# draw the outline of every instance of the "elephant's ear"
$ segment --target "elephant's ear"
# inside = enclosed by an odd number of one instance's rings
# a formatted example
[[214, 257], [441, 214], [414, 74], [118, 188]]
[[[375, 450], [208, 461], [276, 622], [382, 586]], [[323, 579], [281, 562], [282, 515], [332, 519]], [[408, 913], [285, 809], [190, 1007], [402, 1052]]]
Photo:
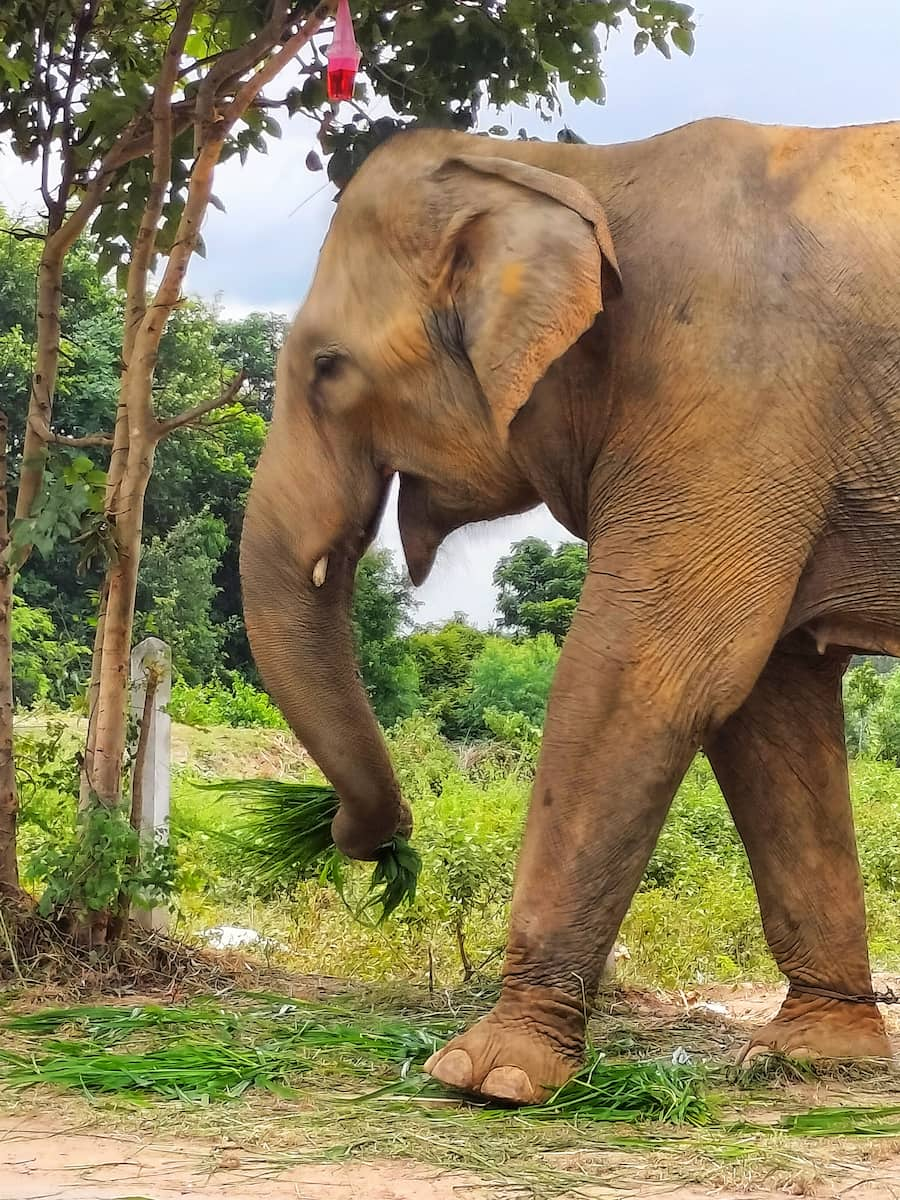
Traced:
[[467, 355], [491, 407], [499, 434], [505, 439], [509, 425], [549, 366], [578, 340], [603, 309], [603, 290], [620, 291], [621, 279], [610, 232], [601, 206], [581, 184], [571, 178], [503, 157], [457, 156], [443, 163], [436, 175], [454, 209], [440, 252], [436, 283], [435, 307], [456, 308]]

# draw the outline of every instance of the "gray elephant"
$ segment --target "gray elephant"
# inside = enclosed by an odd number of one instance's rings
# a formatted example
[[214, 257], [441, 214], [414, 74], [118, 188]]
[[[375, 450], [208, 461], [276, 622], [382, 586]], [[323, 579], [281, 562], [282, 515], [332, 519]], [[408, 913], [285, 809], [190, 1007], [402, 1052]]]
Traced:
[[433, 1057], [427, 1070], [450, 1085], [515, 1103], [534, 1103], [578, 1069], [588, 1010], [609, 951], [684, 772], [698, 748], [705, 747], [749, 855], [767, 939], [790, 988], [780, 1012], [744, 1050], [838, 1057], [890, 1055], [872, 986], [843, 735], [841, 679], [852, 651], [900, 654], [900, 124], [816, 131], [708, 119], [635, 144], [604, 147], [501, 141], [445, 132], [405, 132], [373, 153], [341, 196], [310, 292], [280, 355], [275, 416], [248, 503], [241, 551], [245, 614], [254, 654], [269, 690], [342, 799], [333, 834], [346, 853], [363, 860], [411, 820], [355, 669], [348, 612], [356, 563], [377, 529], [392, 478], [399, 475], [399, 522], [411, 577], [422, 582], [444, 537], [460, 526], [545, 504], [590, 549], [587, 579], [554, 681], [513, 901], [502, 993], [492, 1013]]

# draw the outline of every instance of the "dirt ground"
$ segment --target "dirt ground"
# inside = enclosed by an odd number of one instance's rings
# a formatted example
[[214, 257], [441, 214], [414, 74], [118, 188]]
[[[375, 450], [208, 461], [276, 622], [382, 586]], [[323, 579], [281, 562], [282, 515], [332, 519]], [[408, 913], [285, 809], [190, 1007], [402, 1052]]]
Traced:
[[[256, 1147], [246, 1148], [227, 1139], [206, 1141], [110, 1130], [103, 1127], [103, 1114], [60, 1107], [59, 1115], [26, 1101], [18, 1110], [0, 1118], [0, 1200], [316, 1200], [524, 1200], [539, 1193], [466, 1174], [441, 1172], [407, 1160], [280, 1166], [278, 1157]], [[661, 1172], [652, 1180], [635, 1181], [634, 1189], [602, 1186], [578, 1192], [579, 1196], [655, 1197], [659, 1200], [772, 1200], [792, 1194], [852, 1200], [900, 1200], [900, 1157], [897, 1140], [891, 1139], [871, 1150], [859, 1146], [845, 1164], [845, 1146], [826, 1159], [827, 1171], [811, 1179], [802, 1173], [760, 1180], [759, 1188], [733, 1190], [724, 1184], [705, 1188], [676, 1186]], [[752, 984], [704, 988], [688, 995], [645, 998], [654, 1014], [682, 1022], [694, 1014], [706, 1023], [720, 1018], [732, 1030], [764, 1020], [778, 1005], [781, 993]], [[893, 1036], [900, 1037], [900, 1019], [890, 1014]]]
[[[399, 1160], [273, 1169], [263, 1156], [196, 1142], [170, 1143], [82, 1128], [55, 1128], [52, 1119], [30, 1115], [0, 1121], [0, 1200], [504, 1200], [525, 1194], [519, 1189], [484, 1183], [471, 1175], [439, 1173], [415, 1163]], [[659, 1200], [781, 1200], [788, 1194], [834, 1198], [852, 1196], [856, 1200], [896, 1200], [900, 1195], [900, 1159], [900, 1155], [871, 1166], [871, 1177], [815, 1186], [788, 1183], [778, 1191], [672, 1188], [662, 1182], [638, 1184], [633, 1192], [614, 1190], [619, 1198], [651, 1196]], [[613, 1194], [605, 1188], [596, 1195]]]

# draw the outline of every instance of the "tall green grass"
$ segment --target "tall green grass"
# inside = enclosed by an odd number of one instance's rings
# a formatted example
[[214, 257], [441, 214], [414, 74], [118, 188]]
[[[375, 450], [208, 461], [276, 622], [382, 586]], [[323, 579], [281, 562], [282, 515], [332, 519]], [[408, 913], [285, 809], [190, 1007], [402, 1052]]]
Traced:
[[[332, 889], [317, 878], [290, 881], [275, 893], [236, 865], [233, 854], [208, 831], [233, 831], [241, 816], [234, 801], [175, 784], [172, 819], [177, 832], [182, 911], [189, 928], [225, 923], [249, 925], [291, 948], [290, 964], [302, 970], [374, 980], [405, 979], [445, 986], [460, 981], [467, 967], [495, 976], [503, 950], [513, 878], [531, 782], [528, 767], [512, 767], [508, 753], [483, 746], [455, 752], [423, 717], [414, 717], [392, 729], [388, 740], [403, 792], [415, 812], [415, 844], [423, 860], [416, 899], [376, 933], [358, 927]], [[689, 769], [621, 933], [632, 957], [621, 965], [623, 981], [675, 986], [730, 979], [775, 980], [778, 974], [765, 943], [747, 859], [707, 761], [701, 755]], [[868, 903], [871, 952], [875, 969], [900, 968], [900, 910], [894, 901], [900, 879], [900, 770], [887, 763], [855, 762], [852, 774], [857, 832]], [[370, 881], [368, 868], [349, 866], [344, 881], [352, 905], [363, 901]]]

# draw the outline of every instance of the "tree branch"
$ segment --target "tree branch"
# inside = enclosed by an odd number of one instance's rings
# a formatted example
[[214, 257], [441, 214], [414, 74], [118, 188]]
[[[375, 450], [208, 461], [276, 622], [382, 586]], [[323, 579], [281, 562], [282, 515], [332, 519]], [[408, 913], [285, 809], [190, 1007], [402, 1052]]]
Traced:
[[195, 155], [199, 154], [201, 146], [207, 141], [215, 125], [215, 103], [226, 83], [237, 78], [256, 64], [264, 55], [268, 54], [282, 32], [290, 11], [288, 0], [273, 0], [272, 11], [268, 21], [246, 45], [221, 57], [215, 62], [198, 88], [195, 122]]
[[218, 397], [210, 401], [202, 403], [172, 417], [157, 422], [157, 431], [160, 439], [180, 428], [199, 424], [203, 416], [219, 408], [228, 406], [233, 403], [246, 378], [245, 372], [241, 370], [229, 383]]
[[[147, 311], [136, 336], [135, 352], [129, 365], [132, 369], [138, 356], [142, 361], [141, 370], [147, 378], [147, 391], [162, 333], [169, 315], [179, 301], [182, 285], [211, 196], [214, 171], [220, 157], [224, 142], [234, 125], [261, 90], [309, 41], [334, 11], [337, 0], [323, 0], [298, 31], [283, 44], [242, 86], [235, 97], [203, 131], [205, 139], [194, 162], [186, 200], [166, 266], [152, 305]], [[267, 50], [262, 50], [260, 38], [253, 41], [257, 58], [271, 51], [278, 38], [277, 30], [272, 36]], [[199, 128], [201, 106], [198, 98], [198, 118], [194, 129]], [[226, 60], [214, 64], [211, 74]], [[276, 30], [273, 16], [268, 26]], [[281, 10], [282, 0], [277, 0], [277, 8]], [[208, 97], [212, 105], [215, 97]]]
[[113, 445], [113, 436], [105, 434], [95, 434], [80, 436], [73, 436], [61, 434], [51, 430], [45, 421], [37, 414], [30, 414], [28, 421], [28, 426], [40, 439], [43, 443], [78, 448], [105, 446]]
[[99, 434], [80, 436], [72, 436], [51, 432], [46, 440], [51, 444], [75, 448], [102, 447], [111, 447], [113, 443], [113, 435]]
[[314, 36], [324, 22], [334, 14], [338, 0], [322, 0], [297, 32], [283, 44], [278, 52], [273, 55], [242, 85], [234, 99], [226, 110], [226, 120], [232, 125], [252, 103], [261, 91]]
[[158, 227], [171, 177], [173, 132], [172, 100], [185, 43], [190, 32], [196, 0], [180, 0], [176, 19], [166, 50], [152, 101], [152, 176], [148, 195], [133, 248], [127, 283], [126, 306], [126, 326], [123, 344], [123, 361], [129, 364], [137, 327], [143, 318], [146, 306], [147, 282], [156, 243]]
[[22, 227], [12, 228], [0, 228], [0, 234], [6, 235], [20, 241], [31, 240], [45, 241], [47, 235], [40, 231], [35, 231]]

